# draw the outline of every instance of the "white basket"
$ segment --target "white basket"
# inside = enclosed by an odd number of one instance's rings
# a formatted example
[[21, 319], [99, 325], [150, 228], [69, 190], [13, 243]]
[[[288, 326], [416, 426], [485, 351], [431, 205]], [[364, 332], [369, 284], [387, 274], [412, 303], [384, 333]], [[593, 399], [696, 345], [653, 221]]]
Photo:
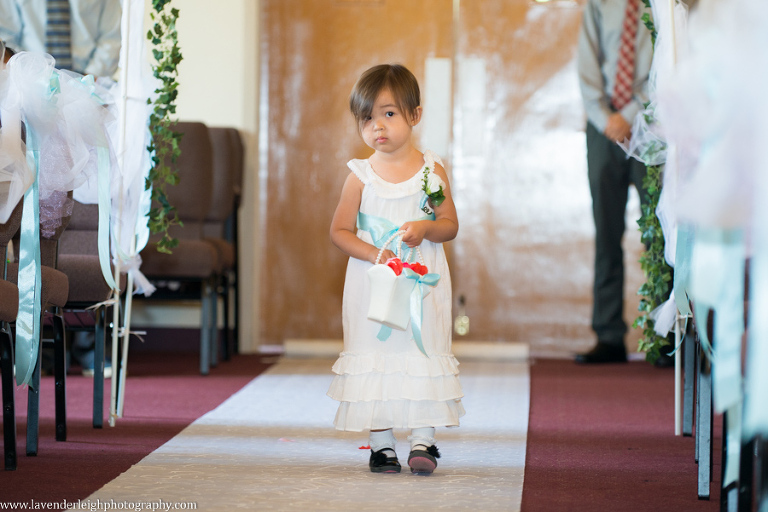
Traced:
[[[398, 276], [389, 266], [380, 262], [384, 251], [394, 239], [403, 234], [402, 230], [392, 235], [382, 247], [378, 253], [374, 266], [367, 271], [370, 287], [370, 293], [368, 319], [378, 322], [393, 329], [406, 330], [410, 320], [410, 295], [417, 283], [416, 279], [409, 279], [403, 272]], [[416, 248], [416, 250], [423, 265], [423, 259], [420, 249]], [[397, 256], [400, 257], [400, 242], [397, 246]], [[410, 250], [409, 257], [414, 252]]]

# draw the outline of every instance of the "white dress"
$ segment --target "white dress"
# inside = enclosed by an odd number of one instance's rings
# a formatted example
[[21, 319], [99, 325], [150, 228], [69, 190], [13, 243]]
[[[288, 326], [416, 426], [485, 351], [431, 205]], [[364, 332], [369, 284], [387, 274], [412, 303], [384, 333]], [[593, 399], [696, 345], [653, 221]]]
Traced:
[[[443, 245], [424, 240], [420, 247], [429, 272], [441, 274], [439, 282], [423, 300], [422, 340], [427, 356], [420, 352], [413, 338], [410, 323], [405, 331], [393, 330], [389, 338], [381, 342], [377, 337], [382, 324], [367, 319], [370, 289], [366, 272], [373, 264], [350, 257], [346, 274], [343, 298], [344, 349], [331, 370], [336, 374], [327, 395], [341, 403], [334, 422], [337, 430], [360, 431], [399, 428], [458, 426], [464, 410], [460, 400], [463, 395], [458, 375], [458, 363], [451, 351], [451, 319], [452, 293], [450, 276]], [[352, 160], [347, 165], [364, 184], [360, 208], [361, 213], [385, 218], [398, 226], [408, 221], [424, 218], [426, 213], [420, 211], [424, 166], [409, 180], [396, 184], [385, 181], [375, 173], [367, 160]], [[435, 155], [429, 151], [424, 153], [425, 166], [434, 166]], [[357, 236], [368, 243], [373, 243], [369, 232], [358, 229]]]

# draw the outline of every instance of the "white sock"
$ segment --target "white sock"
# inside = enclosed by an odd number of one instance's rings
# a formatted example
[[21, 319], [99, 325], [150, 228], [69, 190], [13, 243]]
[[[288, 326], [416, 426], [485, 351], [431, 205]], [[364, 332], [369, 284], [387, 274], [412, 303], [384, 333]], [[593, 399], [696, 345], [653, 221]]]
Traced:
[[371, 450], [374, 452], [384, 449], [393, 452], [388, 456], [394, 456], [395, 454], [396, 439], [392, 429], [381, 431], [371, 431], [369, 437]]
[[411, 451], [416, 449], [425, 450], [436, 443], [434, 438], [435, 432], [435, 427], [424, 427], [422, 428], [415, 428], [411, 430], [411, 435], [407, 438], [411, 446]]

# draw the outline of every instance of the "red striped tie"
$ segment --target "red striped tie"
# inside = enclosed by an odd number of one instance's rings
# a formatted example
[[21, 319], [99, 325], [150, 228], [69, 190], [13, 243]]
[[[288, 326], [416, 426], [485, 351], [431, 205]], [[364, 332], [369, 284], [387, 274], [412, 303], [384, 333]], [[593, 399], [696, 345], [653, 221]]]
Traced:
[[617, 64], [617, 72], [612, 100], [612, 104], [616, 110], [620, 110], [631, 100], [633, 93], [633, 85], [635, 61], [635, 47], [637, 30], [638, 28], [639, 0], [627, 0], [627, 5], [625, 15], [619, 56]]

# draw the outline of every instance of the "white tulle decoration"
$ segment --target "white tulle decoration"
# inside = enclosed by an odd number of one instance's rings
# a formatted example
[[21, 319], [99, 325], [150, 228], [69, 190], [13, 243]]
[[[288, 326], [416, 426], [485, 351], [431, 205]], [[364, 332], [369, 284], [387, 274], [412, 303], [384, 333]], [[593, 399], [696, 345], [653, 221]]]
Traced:
[[621, 144], [627, 154], [650, 166], [665, 165], [663, 176], [663, 186], [656, 212], [665, 238], [665, 259], [673, 267], [675, 263], [676, 231], [677, 221], [675, 209], [679, 187], [684, 181], [679, 178], [680, 174], [690, 174], [690, 169], [696, 165], [697, 160], [678, 148], [674, 137], [669, 137], [666, 130], [664, 109], [666, 105], [659, 97], [659, 91], [668, 88], [668, 84], [674, 80], [676, 66], [680, 60], [685, 60], [689, 52], [688, 41], [688, 10], [685, 4], [676, 0], [651, 0], [654, 23], [657, 33], [652, 64], [649, 77], [649, 103], [645, 110], [639, 113], [634, 120], [631, 139]]
[[[8, 130], [3, 130], [0, 163], [11, 184], [30, 182], [32, 171], [22, 163], [26, 157], [21, 135], [15, 128], [23, 119], [34, 141], [34, 147], [28, 148], [39, 152], [40, 223], [42, 236], [50, 236], [61, 224], [61, 218], [72, 213], [72, 202], [66, 194], [78, 187], [96, 173], [98, 166], [97, 149], [110, 146], [105, 127], [111, 119], [109, 111], [102, 105], [106, 90], [98, 90], [91, 77], [84, 77], [72, 72], [56, 70], [52, 56], [43, 53], [21, 52], [11, 58], [2, 74], [2, 120], [8, 120]], [[22, 186], [9, 187], [9, 192], [14, 191], [1, 206], [5, 212], [10, 207]]]
[[764, 100], [767, 68], [758, 48], [763, 48], [766, 42], [765, 28], [755, 24], [765, 7], [763, 2], [735, 0], [722, 8], [710, 1], [702, 1], [692, 17], [690, 27], [690, 57], [680, 60], [676, 69], [658, 89], [659, 107], [657, 112], [668, 139], [677, 145], [681, 160], [698, 160], [691, 171], [680, 166], [677, 208], [678, 219], [697, 225], [728, 228], [749, 225], [752, 214], [752, 192], [754, 188], [754, 173], [763, 157], [757, 149], [762, 143], [754, 138], [765, 118], [757, 113]]

